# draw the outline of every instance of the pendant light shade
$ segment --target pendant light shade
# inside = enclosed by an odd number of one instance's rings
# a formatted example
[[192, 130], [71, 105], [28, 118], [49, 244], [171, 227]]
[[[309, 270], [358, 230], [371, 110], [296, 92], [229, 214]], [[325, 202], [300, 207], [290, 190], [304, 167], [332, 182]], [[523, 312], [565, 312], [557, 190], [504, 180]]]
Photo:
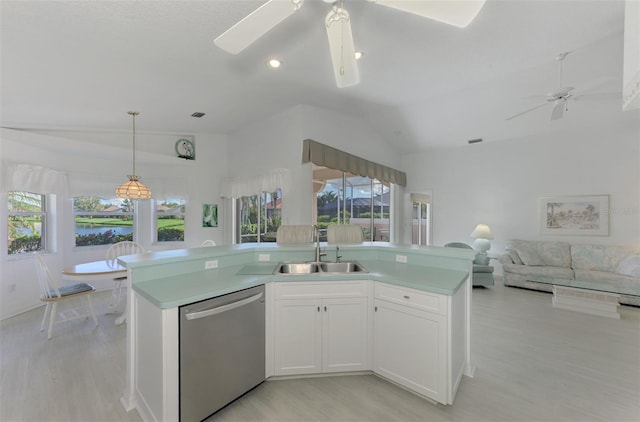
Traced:
[[116, 197], [126, 199], [147, 199], [151, 198], [151, 190], [147, 186], [140, 182], [140, 177], [135, 174], [135, 116], [139, 115], [139, 112], [135, 111], [129, 111], [128, 114], [132, 116], [133, 122], [133, 170], [131, 175], [128, 175], [129, 181], [118, 186], [115, 191]]

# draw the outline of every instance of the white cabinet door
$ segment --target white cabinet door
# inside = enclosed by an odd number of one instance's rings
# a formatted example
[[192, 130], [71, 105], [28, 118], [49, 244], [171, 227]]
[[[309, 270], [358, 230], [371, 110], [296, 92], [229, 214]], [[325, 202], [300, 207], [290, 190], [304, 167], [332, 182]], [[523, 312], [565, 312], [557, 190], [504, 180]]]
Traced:
[[286, 375], [320, 373], [322, 364], [321, 353], [322, 322], [321, 301], [317, 299], [300, 299], [296, 300], [285, 300], [275, 301], [274, 342], [274, 375]]
[[447, 403], [446, 391], [447, 385], [447, 328], [446, 317], [410, 307], [376, 299], [374, 303], [374, 371], [379, 374], [412, 390], [442, 403]]
[[336, 298], [336, 299], [322, 299], [322, 317], [323, 321], [322, 328], [322, 372], [330, 372], [362, 371], [370, 369], [369, 361], [368, 334], [368, 321], [367, 298]]

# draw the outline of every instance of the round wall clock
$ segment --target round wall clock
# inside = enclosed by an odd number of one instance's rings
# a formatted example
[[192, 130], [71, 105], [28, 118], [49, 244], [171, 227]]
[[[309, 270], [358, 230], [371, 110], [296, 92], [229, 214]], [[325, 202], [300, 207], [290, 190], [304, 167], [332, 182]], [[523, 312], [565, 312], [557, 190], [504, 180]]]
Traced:
[[178, 140], [175, 145], [175, 150], [178, 155], [178, 157], [191, 160], [195, 159], [195, 148], [193, 142], [187, 139], [182, 139]]

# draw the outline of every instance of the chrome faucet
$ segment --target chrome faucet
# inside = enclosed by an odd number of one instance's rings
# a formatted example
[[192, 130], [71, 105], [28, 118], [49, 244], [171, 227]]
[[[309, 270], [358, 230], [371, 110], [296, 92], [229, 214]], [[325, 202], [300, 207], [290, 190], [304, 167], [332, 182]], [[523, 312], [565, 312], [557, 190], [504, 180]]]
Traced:
[[319, 229], [317, 225], [313, 225], [314, 230], [314, 234], [316, 243], [315, 248], [316, 246], [315, 255], [315, 262], [321, 262], [321, 260], [322, 256], [326, 256], [326, 252], [321, 252], [320, 245], [320, 238]]

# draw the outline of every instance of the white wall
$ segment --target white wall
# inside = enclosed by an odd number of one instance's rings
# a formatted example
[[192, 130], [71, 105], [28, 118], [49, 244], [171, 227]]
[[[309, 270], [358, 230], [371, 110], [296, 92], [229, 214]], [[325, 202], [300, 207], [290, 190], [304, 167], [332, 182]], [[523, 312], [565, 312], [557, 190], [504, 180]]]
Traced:
[[[502, 253], [507, 239], [553, 240], [577, 243], [625, 244], [640, 244], [640, 121], [626, 121], [594, 127], [587, 127], [579, 132], [561, 133], [515, 140], [490, 142], [465, 146], [460, 148], [435, 150], [402, 156], [402, 168], [409, 174], [407, 191], [429, 189], [433, 191], [433, 245], [442, 245], [451, 241], [473, 242], [469, 235], [478, 223], [488, 224], [494, 236], [490, 253]], [[591, 195], [610, 194], [610, 235], [605, 237], [585, 236], [560, 236], [540, 235], [538, 231], [538, 205], [540, 197], [559, 195]]]
[[299, 105], [233, 133], [229, 135], [229, 176], [256, 175], [264, 174], [274, 168], [288, 168], [291, 173], [292, 184], [289, 195], [283, 198], [283, 224], [310, 224], [312, 219], [312, 210], [313, 198], [311, 194], [312, 169], [310, 164], [302, 165], [302, 141], [308, 138], [376, 162], [397, 168], [400, 162], [400, 156], [383, 138], [369, 128], [366, 122], [362, 119], [333, 111], [305, 105]]
[[[152, 225], [150, 201], [138, 201], [139, 228], [149, 236], [139, 239], [146, 249], [153, 250], [196, 246], [206, 239], [214, 239], [219, 245], [229, 241], [224, 236], [224, 209], [219, 197], [219, 184], [227, 172], [227, 135], [213, 134], [188, 134], [196, 143], [196, 160], [189, 161], [178, 158], [174, 150], [175, 141], [185, 135], [167, 134], [143, 134], [136, 137], [136, 172], [154, 192], [180, 193], [187, 201], [185, 224], [185, 242], [175, 243], [166, 242], [153, 244], [149, 240]], [[33, 164], [67, 172], [70, 178], [90, 178], [98, 183], [102, 190], [106, 184], [109, 195], [117, 185], [126, 181], [126, 175], [131, 173], [132, 158], [131, 139], [125, 142], [122, 134], [114, 133], [111, 138], [106, 132], [50, 132], [58, 136], [39, 132], [0, 129], [0, 156], [3, 168], [8, 162]], [[8, 257], [6, 242], [0, 244], [0, 319], [39, 305], [39, 291], [32, 257]], [[49, 252], [44, 257], [53, 272], [58, 273], [66, 266], [104, 258], [107, 246], [75, 248], [73, 238], [74, 227], [71, 198], [56, 198], [53, 226], [59, 229]], [[219, 228], [201, 228], [202, 203], [219, 203]], [[97, 289], [107, 289], [111, 287], [109, 279], [93, 282]], [[6, 221], [6, 206], [0, 209], [0, 221]], [[0, 234], [6, 238], [6, 223], [0, 226]], [[6, 194], [1, 193], [0, 201], [6, 203]]]

